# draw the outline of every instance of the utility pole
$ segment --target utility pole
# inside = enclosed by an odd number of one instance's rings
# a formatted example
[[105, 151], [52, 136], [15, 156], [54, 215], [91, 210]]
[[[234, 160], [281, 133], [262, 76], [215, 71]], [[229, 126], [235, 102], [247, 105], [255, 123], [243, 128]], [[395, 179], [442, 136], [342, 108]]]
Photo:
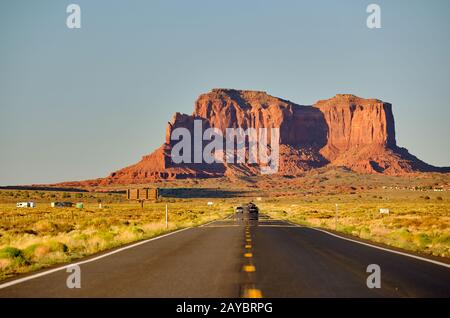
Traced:
[[168, 227], [168, 205], [166, 204], [165, 216], [166, 224], [166, 230]]
[[338, 215], [338, 205], [336, 202], [335, 207], [336, 207], [335, 212], [335, 231], [337, 231]]

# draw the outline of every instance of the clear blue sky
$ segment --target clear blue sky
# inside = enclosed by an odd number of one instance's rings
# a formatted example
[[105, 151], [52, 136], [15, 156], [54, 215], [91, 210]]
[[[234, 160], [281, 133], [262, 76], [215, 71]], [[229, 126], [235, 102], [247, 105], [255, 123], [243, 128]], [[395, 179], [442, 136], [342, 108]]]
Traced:
[[[338, 93], [351, 93], [364, 97], [375, 97], [393, 103], [398, 144], [431, 164], [450, 166], [450, 42], [450, 1], [349, 1], [241, 1], [181, 0], [177, 1], [45, 0], [35, 1], [1, 0], [0, 9], [0, 185], [44, 183], [100, 177], [136, 161], [163, 143], [167, 122], [176, 111], [191, 113], [196, 96], [215, 87], [264, 90], [271, 94], [302, 104], [312, 104], [317, 100], [331, 97]], [[371, 3], [379, 3], [382, 11], [382, 29], [372, 31], [366, 27], [366, 6]], [[82, 29], [72, 31], [66, 27], [66, 5], [76, 3], [81, 6]]]

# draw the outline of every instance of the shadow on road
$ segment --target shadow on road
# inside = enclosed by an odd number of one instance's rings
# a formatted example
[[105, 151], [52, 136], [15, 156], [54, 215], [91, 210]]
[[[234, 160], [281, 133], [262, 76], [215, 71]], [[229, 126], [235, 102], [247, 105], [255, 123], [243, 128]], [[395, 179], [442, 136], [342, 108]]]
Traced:
[[158, 191], [160, 191], [160, 195], [164, 197], [183, 198], [230, 198], [242, 196], [245, 196], [246, 191], [237, 191], [220, 189], [210, 188], [162, 188]]

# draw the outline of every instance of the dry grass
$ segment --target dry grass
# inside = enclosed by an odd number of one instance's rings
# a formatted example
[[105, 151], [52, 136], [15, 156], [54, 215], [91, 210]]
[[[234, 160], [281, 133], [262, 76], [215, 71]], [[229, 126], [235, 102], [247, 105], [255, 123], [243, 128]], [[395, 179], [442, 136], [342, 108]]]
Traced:
[[214, 206], [208, 207], [205, 200], [191, 201], [187, 200], [169, 203], [169, 225], [166, 229], [165, 218], [165, 203], [147, 203], [142, 210], [137, 204], [123, 203], [112, 203], [101, 209], [95, 204], [88, 204], [84, 209], [68, 208], [51, 208], [48, 203], [39, 203], [35, 209], [25, 209], [15, 208], [13, 204], [0, 204], [0, 280], [8, 277], [58, 263], [67, 262], [128, 243], [153, 237], [171, 231], [185, 227], [194, 226], [224, 217], [233, 211], [231, 203], [215, 202]]
[[[358, 195], [320, 196], [313, 196], [288, 200], [278, 199], [260, 204], [262, 211], [275, 218], [286, 219], [299, 224], [334, 230], [365, 239], [401, 248], [406, 250], [450, 258], [450, 197], [447, 193], [441, 201], [435, 193], [430, 199], [423, 199], [424, 195], [420, 193], [410, 193], [405, 191], [398, 193], [385, 191], [363, 196]], [[390, 208], [390, 215], [383, 215], [379, 213], [379, 208]], [[336, 201], [338, 206], [336, 213]]]
[[[136, 203], [129, 204], [122, 194], [116, 193], [33, 191], [0, 190], [0, 205], [0, 279], [58, 263], [69, 261], [131, 242], [155, 236], [178, 228], [196, 225], [220, 218], [232, 212], [232, 207], [261, 196], [261, 201], [255, 201], [262, 211], [275, 218], [286, 219], [301, 224], [335, 230], [335, 204], [338, 204], [338, 220], [336, 230], [347, 234], [413, 251], [450, 258], [450, 174], [423, 174], [415, 176], [397, 177], [378, 175], [360, 175], [339, 168], [334, 169], [319, 169], [294, 177], [272, 176], [254, 178], [250, 177], [235, 178], [231, 181], [224, 179], [184, 180], [164, 183], [160, 185], [166, 192], [162, 203], [147, 204], [143, 211]], [[49, 201], [83, 201], [86, 207], [81, 210], [74, 208], [56, 209], [49, 206]], [[37, 201], [37, 209], [15, 209], [15, 201]], [[165, 203], [169, 203], [170, 227], [165, 229], [164, 214]], [[114, 185], [98, 190], [118, 191], [124, 189]], [[379, 213], [379, 208], [390, 208], [391, 214], [383, 216]], [[188, 199], [202, 196], [217, 196], [213, 199]], [[442, 192], [431, 191], [435, 187], [447, 189]], [[206, 203], [214, 200], [214, 207], [208, 207]], [[100, 201], [104, 209], [97, 208]], [[411, 187], [422, 191], [410, 191]]]

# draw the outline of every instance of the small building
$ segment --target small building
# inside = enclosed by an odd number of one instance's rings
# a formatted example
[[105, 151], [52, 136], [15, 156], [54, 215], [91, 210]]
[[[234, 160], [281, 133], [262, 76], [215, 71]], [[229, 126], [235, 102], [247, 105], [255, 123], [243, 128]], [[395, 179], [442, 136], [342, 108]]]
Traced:
[[21, 208], [34, 208], [36, 206], [34, 202], [30, 201], [26, 202], [20, 202], [16, 203], [16, 207]]
[[56, 207], [61, 207], [59, 208], [66, 207], [72, 207], [73, 205], [73, 203], [71, 202], [51, 202], [51, 207], [55, 208]]

